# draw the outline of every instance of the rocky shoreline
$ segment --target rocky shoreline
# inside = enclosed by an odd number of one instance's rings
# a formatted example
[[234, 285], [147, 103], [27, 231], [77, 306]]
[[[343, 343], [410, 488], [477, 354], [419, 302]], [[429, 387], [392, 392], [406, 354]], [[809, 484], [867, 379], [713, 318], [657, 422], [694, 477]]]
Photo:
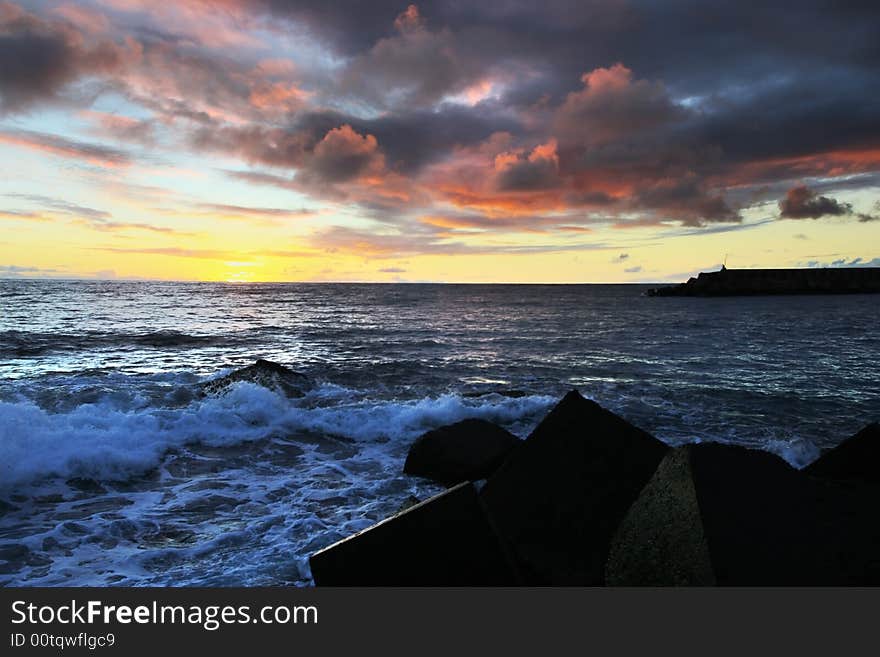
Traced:
[[717, 272], [703, 272], [678, 285], [649, 289], [646, 295], [659, 297], [678, 296], [695, 296], [699, 297], [796, 294], [843, 294], [880, 293], [880, 267], [809, 268], [805, 269], [729, 269], [723, 267]]
[[574, 391], [567, 394], [524, 441], [487, 422], [465, 421], [427, 433], [413, 444], [405, 471], [451, 486], [443, 493], [405, 509], [382, 522], [311, 555], [310, 564], [316, 586], [355, 585], [441, 586], [496, 585], [664, 586], [703, 585], [880, 585], [880, 525], [875, 518], [880, 496], [880, 425], [873, 423], [800, 471], [770, 453], [722, 444], [696, 444], [672, 448]]

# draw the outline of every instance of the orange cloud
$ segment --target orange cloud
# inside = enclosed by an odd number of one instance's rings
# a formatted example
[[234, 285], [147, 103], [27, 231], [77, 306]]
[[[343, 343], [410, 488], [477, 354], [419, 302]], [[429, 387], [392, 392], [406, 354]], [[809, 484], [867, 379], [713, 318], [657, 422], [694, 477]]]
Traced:
[[405, 11], [398, 15], [393, 24], [397, 30], [403, 33], [419, 30], [424, 27], [424, 20], [420, 14], [418, 7], [414, 4], [410, 4]]
[[250, 92], [249, 99], [252, 105], [260, 110], [277, 111], [290, 111], [302, 105], [307, 94], [294, 85], [281, 82], [258, 82]]
[[792, 157], [770, 158], [744, 163], [718, 177], [718, 183], [730, 186], [747, 186], [781, 180], [793, 180], [812, 177], [839, 177], [880, 170], [880, 149], [870, 147], [862, 149], [844, 149]]

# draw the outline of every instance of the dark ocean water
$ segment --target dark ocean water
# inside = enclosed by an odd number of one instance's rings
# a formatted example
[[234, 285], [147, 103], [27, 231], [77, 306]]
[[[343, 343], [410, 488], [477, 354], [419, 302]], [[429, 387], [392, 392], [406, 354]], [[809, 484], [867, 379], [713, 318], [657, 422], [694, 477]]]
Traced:
[[[124, 282], [0, 281], [0, 583], [16, 585], [230, 585], [309, 584], [307, 554], [394, 512], [409, 495], [424, 497], [438, 489], [400, 473], [409, 443], [424, 430], [469, 417], [486, 417], [524, 437], [561, 394], [573, 387], [670, 444], [721, 440], [773, 451], [799, 466], [880, 416], [880, 338], [877, 331], [880, 308], [876, 295], [702, 299], [644, 297], [645, 285], [546, 286], [253, 284], [249, 285]], [[310, 376], [315, 386], [303, 399], [290, 399], [251, 383], [239, 383], [223, 395], [202, 398], [193, 393], [199, 383], [261, 358], [276, 360]]]

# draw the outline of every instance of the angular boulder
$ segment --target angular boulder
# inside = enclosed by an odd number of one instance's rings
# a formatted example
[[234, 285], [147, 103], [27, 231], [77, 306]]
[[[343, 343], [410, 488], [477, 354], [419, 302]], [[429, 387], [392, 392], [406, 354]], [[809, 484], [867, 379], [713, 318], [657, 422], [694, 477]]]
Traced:
[[621, 520], [652, 475], [669, 448], [657, 439], [572, 390], [565, 396], [522, 444], [489, 479], [480, 493], [492, 520], [514, 556], [517, 568], [525, 583], [537, 585], [601, 585], [610, 541]]
[[277, 363], [259, 358], [254, 364], [236, 370], [222, 377], [204, 383], [201, 387], [202, 394], [207, 395], [221, 394], [233, 384], [239, 382], [250, 382], [275, 391], [289, 397], [302, 397], [310, 387], [310, 380], [304, 375]]
[[404, 467], [404, 473], [429, 479], [448, 486], [464, 481], [474, 481], [487, 478], [500, 466], [511, 451], [521, 444], [521, 440], [504, 429], [490, 422], [478, 419], [468, 419], [427, 432], [417, 439], [410, 448]]
[[857, 480], [880, 483], [880, 424], [872, 423], [851, 437], [835, 447], [826, 451], [815, 461], [805, 468], [805, 472], [813, 476], [843, 480]]
[[315, 553], [310, 558], [312, 575], [316, 586], [427, 586], [512, 585], [518, 582], [510, 560], [487, 518], [472, 483], [462, 483], [436, 496], [415, 505], [371, 527]]
[[879, 487], [821, 480], [802, 473], [774, 454], [721, 444], [702, 444], [683, 447], [669, 452], [622, 521], [612, 541], [606, 566], [606, 583], [619, 586], [724, 585], [747, 586], [866, 585], [880, 583], [880, 525], [875, 518]]

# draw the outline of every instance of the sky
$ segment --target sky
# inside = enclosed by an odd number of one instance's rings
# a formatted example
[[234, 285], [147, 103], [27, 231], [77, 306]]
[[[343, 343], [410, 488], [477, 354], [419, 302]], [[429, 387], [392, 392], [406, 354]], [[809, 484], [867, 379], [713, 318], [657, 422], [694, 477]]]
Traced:
[[0, 2], [0, 277], [262, 281], [633, 282], [681, 280], [726, 261], [729, 268], [880, 265], [880, 4], [875, 1], [723, 2], [700, 0], [525, 0], [417, 2], [300, 0], [111, 0]]

